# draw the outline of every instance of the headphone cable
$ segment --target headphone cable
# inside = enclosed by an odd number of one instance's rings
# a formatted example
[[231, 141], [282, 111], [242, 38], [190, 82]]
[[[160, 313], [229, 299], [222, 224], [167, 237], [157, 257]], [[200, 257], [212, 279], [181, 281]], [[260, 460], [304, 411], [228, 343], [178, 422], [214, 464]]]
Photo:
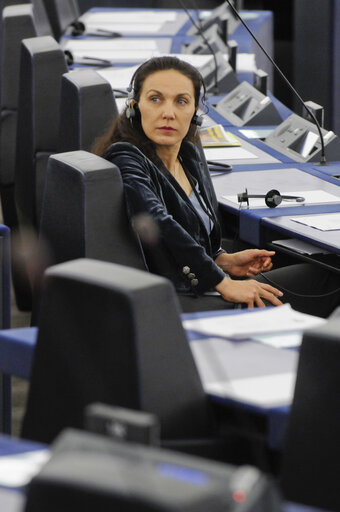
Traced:
[[292, 295], [299, 297], [314, 298], [320, 298], [332, 295], [339, 292], [340, 288], [336, 288], [335, 290], [322, 294], [301, 294], [287, 289], [281, 285], [278, 284], [274, 281], [269, 278], [261, 272], [258, 274], [260, 275], [268, 282], [272, 285], [273, 285]]

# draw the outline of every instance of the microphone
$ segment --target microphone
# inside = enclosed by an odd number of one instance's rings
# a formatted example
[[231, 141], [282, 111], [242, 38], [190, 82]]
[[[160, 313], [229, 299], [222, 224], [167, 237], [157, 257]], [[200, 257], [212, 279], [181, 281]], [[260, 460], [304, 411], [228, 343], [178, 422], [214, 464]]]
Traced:
[[244, 193], [237, 193], [237, 198], [239, 203], [246, 202], [249, 208], [249, 198], [264, 198], [266, 205], [270, 208], [274, 208], [281, 204], [282, 200], [290, 201], [294, 201], [300, 203], [304, 202], [305, 198], [301, 196], [281, 195], [279, 191], [275, 189], [270, 190], [265, 194], [249, 194], [246, 188]]
[[325, 152], [325, 146], [324, 139], [320, 125], [315, 115], [312, 111], [306, 104], [300, 95], [290, 82], [283, 72], [264, 48], [251, 30], [242, 18], [230, 0], [223, 0], [228, 4], [232, 11], [237, 17], [256, 43], [261, 50], [269, 60], [276, 70], [284, 80], [293, 93], [294, 93], [302, 105], [308, 113], [314, 122], [319, 134], [321, 145], [321, 152], [319, 165], [327, 165], [327, 162]]
[[67, 65], [72, 66], [73, 64], [77, 64], [91, 66], [108, 67], [112, 67], [113, 63], [109, 60], [90, 56], [83, 56], [82, 55], [81, 60], [78, 61], [74, 60], [74, 56], [70, 50], [64, 50]]
[[209, 170], [213, 170], [215, 172], [228, 172], [232, 170], [232, 166], [229, 164], [228, 164], [218, 161], [207, 160], [207, 163], [209, 167]]
[[96, 32], [90, 33], [91, 32], [86, 32], [86, 28], [84, 23], [78, 20], [76, 20], [70, 24], [68, 28], [69, 28], [71, 35], [76, 37], [84, 35], [93, 36], [105, 37], [112, 38], [117, 38], [122, 36], [122, 34], [104, 29], [98, 28], [97, 27]]
[[201, 29], [200, 25], [196, 23], [190, 12], [185, 5], [182, 0], [178, 0], [182, 8], [185, 12], [189, 18], [191, 22], [196, 29], [213, 56], [214, 62], [214, 86], [212, 92], [213, 95], [218, 95], [219, 93], [218, 78], [218, 67], [216, 55], [214, 50], [204, 33]]

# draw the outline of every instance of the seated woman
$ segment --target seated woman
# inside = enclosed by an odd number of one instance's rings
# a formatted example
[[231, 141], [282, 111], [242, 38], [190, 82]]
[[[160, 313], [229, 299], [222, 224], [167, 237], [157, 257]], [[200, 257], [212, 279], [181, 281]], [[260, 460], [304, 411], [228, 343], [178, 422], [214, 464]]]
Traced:
[[[199, 137], [197, 128], [200, 123], [197, 112], [204, 85], [201, 75], [193, 66], [172, 56], [151, 58], [138, 68], [132, 79], [126, 107], [108, 132], [96, 142], [94, 152], [116, 164], [121, 171], [130, 219], [137, 225], [138, 216], [147, 214], [153, 221], [157, 240], [148, 243], [141, 237], [148, 267], [150, 271], [164, 276], [172, 281], [178, 293], [184, 312], [229, 308], [239, 304], [249, 307], [264, 307], [265, 303], [277, 306], [289, 301], [295, 309], [327, 317], [339, 302], [340, 279], [312, 265], [299, 264], [268, 272], [269, 282], [259, 273], [271, 271], [273, 251], [254, 249], [228, 254], [221, 247], [221, 231], [212, 203], [211, 183], [204, 172], [200, 154], [196, 146]], [[319, 301], [314, 295], [326, 294], [327, 300]], [[280, 286], [276, 287], [276, 283], [282, 283], [286, 290], [284, 299]]]

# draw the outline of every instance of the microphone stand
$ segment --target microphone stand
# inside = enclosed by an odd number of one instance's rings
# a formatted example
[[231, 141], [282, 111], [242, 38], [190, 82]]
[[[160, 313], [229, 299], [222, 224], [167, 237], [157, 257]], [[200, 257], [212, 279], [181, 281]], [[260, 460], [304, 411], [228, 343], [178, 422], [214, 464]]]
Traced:
[[186, 13], [194, 27], [195, 27], [199, 34], [202, 38], [205, 44], [206, 44], [212, 55], [214, 60], [214, 80], [215, 84], [214, 87], [213, 92], [214, 96], [219, 94], [218, 79], [218, 66], [216, 56], [214, 51], [211, 45], [206, 37], [204, 33], [201, 29], [200, 25], [196, 23], [189, 10], [187, 9], [182, 0], [178, 0], [182, 8]]
[[230, 0], [224, 0], [229, 6], [259, 47], [266, 56], [283, 79], [296, 96], [302, 105], [306, 110], [310, 116], [313, 120], [317, 128], [319, 134], [321, 145], [321, 153], [319, 165], [327, 165], [327, 160], [326, 160], [324, 139], [320, 125], [315, 115], [309, 107], [307, 106], [302, 98], [279, 67], [261, 44], [233, 5]]

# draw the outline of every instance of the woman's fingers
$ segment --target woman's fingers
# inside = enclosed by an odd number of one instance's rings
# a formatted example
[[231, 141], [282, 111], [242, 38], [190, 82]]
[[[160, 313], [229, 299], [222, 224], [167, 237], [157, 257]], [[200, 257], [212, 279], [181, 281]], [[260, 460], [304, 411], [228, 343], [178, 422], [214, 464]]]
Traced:
[[282, 296], [283, 294], [281, 291], [267, 284], [259, 283], [255, 281], [251, 281], [255, 287], [254, 292], [254, 296], [251, 300], [247, 301], [248, 308], [253, 308], [255, 303], [257, 307], [265, 307], [265, 304], [262, 299], [266, 300], [275, 306], [279, 306], [283, 303], [279, 300], [278, 296]]
[[276, 306], [283, 304], [279, 299], [283, 294], [280, 290], [268, 284], [258, 282], [254, 280], [236, 281], [225, 277], [216, 287], [216, 289], [222, 296], [226, 300], [233, 302], [247, 304], [248, 308], [253, 308], [254, 306], [263, 307], [265, 306], [264, 300]]

